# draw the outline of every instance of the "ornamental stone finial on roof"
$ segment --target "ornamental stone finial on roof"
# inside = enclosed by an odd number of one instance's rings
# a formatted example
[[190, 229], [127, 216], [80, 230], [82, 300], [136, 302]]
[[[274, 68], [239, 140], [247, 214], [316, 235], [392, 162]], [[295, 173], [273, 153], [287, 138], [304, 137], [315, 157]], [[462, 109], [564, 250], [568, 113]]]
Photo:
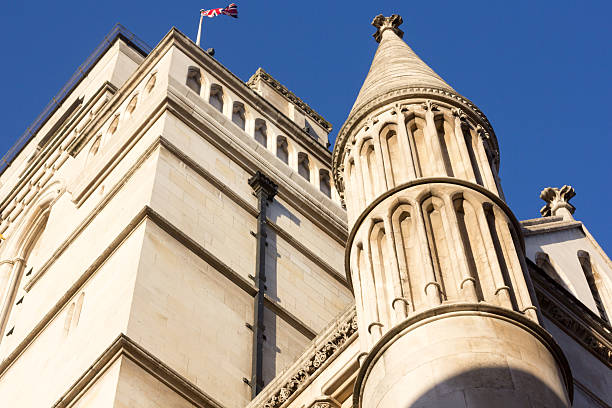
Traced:
[[384, 17], [381, 13], [372, 20], [372, 25], [377, 28], [376, 33], [372, 35], [379, 44], [382, 38], [382, 34], [385, 30], [389, 29], [393, 30], [398, 37], [402, 38], [404, 33], [398, 27], [403, 23], [403, 19], [400, 15], [394, 14], [389, 17]]
[[576, 195], [574, 188], [565, 184], [561, 189], [548, 187], [543, 190], [540, 195], [540, 198], [547, 202], [546, 204], [540, 211], [543, 217], [559, 215], [566, 219], [573, 219], [572, 215], [576, 208], [568, 202], [568, 201]]

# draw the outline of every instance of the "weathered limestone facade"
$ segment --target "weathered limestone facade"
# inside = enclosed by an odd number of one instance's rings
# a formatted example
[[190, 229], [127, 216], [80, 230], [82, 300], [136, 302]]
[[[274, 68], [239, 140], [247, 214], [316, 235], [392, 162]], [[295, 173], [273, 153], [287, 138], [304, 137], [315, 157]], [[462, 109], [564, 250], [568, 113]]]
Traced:
[[572, 187], [544, 189], [542, 218], [518, 222], [506, 204], [498, 176], [500, 162], [496, 134], [483, 113], [436, 74], [402, 41], [401, 16], [375, 17], [379, 48], [349, 117], [339, 132], [333, 154], [328, 150], [331, 124], [261, 68], [245, 83], [180, 32], [172, 29], [153, 50], [142, 45], [131, 33], [117, 28], [60, 93], [59, 103], [30, 129], [27, 137], [5, 157], [0, 178], [0, 330], [0, 405], [16, 407], [177, 407], [253, 408], [444, 407], [612, 407], [612, 262], [574, 214]]

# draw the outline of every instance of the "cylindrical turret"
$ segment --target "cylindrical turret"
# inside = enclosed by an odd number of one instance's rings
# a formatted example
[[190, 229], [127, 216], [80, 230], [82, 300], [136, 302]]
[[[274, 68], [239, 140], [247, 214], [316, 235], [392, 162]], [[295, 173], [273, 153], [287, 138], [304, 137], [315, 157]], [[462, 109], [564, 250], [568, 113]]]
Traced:
[[378, 29], [374, 37], [380, 44], [369, 72], [349, 117], [340, 131], [333, 154], [335, 182], [346, 203], [350, 232], [346, 253], [347, 275], [355, 294], [363, 359], [355, 390], [355, 407], [488, 407], [492, 405], [570, 407], [571, 378], [565, 357], [548, 333], [539, 324], [533, 291], [527, 272], [520, 226], [504, 200], [498, 177], [499, 155], [495, 135], [485, 116], [471, 102], [456, 93], [401, 40], [401, 16], [376, 17], [373, 23]]

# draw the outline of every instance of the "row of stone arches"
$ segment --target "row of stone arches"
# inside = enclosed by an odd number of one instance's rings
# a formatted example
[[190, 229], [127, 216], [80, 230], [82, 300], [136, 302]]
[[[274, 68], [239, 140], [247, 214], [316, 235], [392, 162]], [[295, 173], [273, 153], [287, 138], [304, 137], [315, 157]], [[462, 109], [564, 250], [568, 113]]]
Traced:
[[[272, 134], [267, 123], [263, 118], [257, 117], [252, 112], [248, 112], [244, 102], [233, 100], [227, 95], [222, 86], [216, 83], [211, 83], [208, 90], [208, 103], [222, 114], [226, 114], [237, 127], [251, 135], [256, 142], [271, 152], [281, 161], [296, 171], [300, 175], [309, 182], [316, 185], [321, 192], [331, 198], [332, 194], [332, 183], [329, 170], [319, 168], [306, 152], [299, 150], [296, 144], [292, 143], [290, 139], [283, 135], [276, 135]], [[201, 70], [197, 67], [188, 67], [186, 86], [201, 96], [203, 80]]]
[[368, 307], [357, 307], [372, 314], [363, 318], [362, 327], [368, 327], [373, 323], [382, 324], [367, 335], [374, 341], [385, 331], [384, 327], [392, 327], [414, 313], [446, 303], [463, 302], [475, 303], [485, 302], [521, 312], [533, 311], [527, 289], [522, 278], [523, 262], [515, 249], [520, 245], [512, 221], [498, 205], [479, 193], [459, 188], [420, 186], [402, 191], [402, 198], [391, 196], [389, 205], [379, 205], [365, 218], [356, 234], [351, 248], [352, 280], [355, 287], [357, 302], [369, 302]]
[[463, 179], [485, 187], [500, 196], [493, 155], [482, 139], [486, 137], [486, 132], [472, 123], [459, 111], [455, 112], [449, 109], [429, 104], [427, 109], [414, 105], [401, 109], [396, 109], [382, 113], [363, 128], [357, 136], [349, 154], [345, 159], [345, 177], [351, 198], [350, 202], [356, 203], [362, 209], [377, 196], [390, 189], [403, 183], [424, 177], [451, 177]]

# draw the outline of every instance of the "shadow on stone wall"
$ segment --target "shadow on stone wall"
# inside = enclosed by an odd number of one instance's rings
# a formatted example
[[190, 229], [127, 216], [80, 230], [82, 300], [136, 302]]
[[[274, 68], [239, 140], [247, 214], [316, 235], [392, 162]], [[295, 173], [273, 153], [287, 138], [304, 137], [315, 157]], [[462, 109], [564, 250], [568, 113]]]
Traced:
[[[570, 406], [564, 402], [565, 396], [559, 396], [557, 392], [540, 379], [527, 372], [506, 367], [480, 367], [457, 374], [441, 381], [435, 381], [435, 385], [416, 393], [416, 397], [402, 403], [401, 398], [404, 394], [401, 389], [391, 391], [401, 397], [396, 401], [386, 400], [380, 407], [407, 408], [566, 408]], [[407, 384], [413, 390], [406, 394], [413, 394], [418, 385], [411, 386]], [[404, 386], [396, 383], [395, 388]], [[392, 398], [388, 393], [384, 398]]]

